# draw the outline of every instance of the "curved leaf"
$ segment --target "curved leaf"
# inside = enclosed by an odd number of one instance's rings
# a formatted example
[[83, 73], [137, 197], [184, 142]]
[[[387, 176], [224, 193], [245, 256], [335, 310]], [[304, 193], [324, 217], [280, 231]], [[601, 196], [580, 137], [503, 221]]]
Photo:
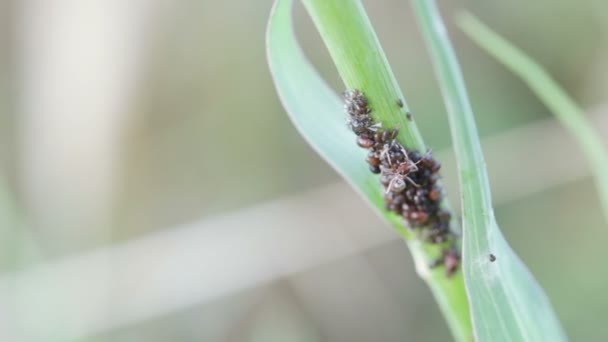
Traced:
[[462, 194], [463, 218], [463, 258], [465, 281], [472, 312], [473, 326], [477, 341], [564, 341], [566, 338], [549, 302], [544, 292], [523, 263], [507, 243], [497, 225], [493, 212], [488, 177], [474, 117], [458, 62], [435, 4], [435, 0], [413, 0], [421, 28], [431, 53], [448, 112], [454, 148], [456, 153]]
[[585, 117], [584, 110], [577, 105], [549, 74], [547, 71], [516, 47], [500, 36], [472, 15], [468, 13], [462, 13], [458, 18], [458, 23], [461, 29], [477, 44], [523, 80], [549, 109], [553, 112], [558, 119], [576, 140], [588, 161], [595, 180], [605, 219], [608, 220], [608, 171], [608, 152], [599, 133], [594, 128], [592, 123]]

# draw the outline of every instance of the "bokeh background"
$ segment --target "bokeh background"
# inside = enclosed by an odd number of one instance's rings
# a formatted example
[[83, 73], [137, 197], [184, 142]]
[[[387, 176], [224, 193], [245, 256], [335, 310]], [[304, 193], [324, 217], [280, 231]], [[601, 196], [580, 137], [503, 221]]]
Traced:
[[[215, 1], [211, 0], [0, 0], [0, 341], [448, 341], [451, 336], [428, 290], [417, 277], [405, 246], [304, 142], [287, 119], [274, 91], [265, 58], [264, 31], [272, 0]], [[608, 3], [600, 0], [474, 1], [439, 2], [466, 76], [491, 176], [497, 216], [506, 237], [543, 285], [572, 341], [605, 341], [608, 337], [604, 311], [608, 304], [605, 247], [608, 242], [608, 228], [601, 215], [589, 171], [573, 141], [525, 86], [477, 48], [451, 24], [456, 11], [467, 8], [542, 63], [586, 109], [605, 137], [608, 132]], [[443, 171], [454, 206], [458, 208], [458, 189], [445, 110], [408, 0], [364, 0], [365, 5], [423, 135], [445, 164]], [[301, 5], [294, 12], [300, 42], [321, 73], [338, 92], [343, 89], [334, 67]]]

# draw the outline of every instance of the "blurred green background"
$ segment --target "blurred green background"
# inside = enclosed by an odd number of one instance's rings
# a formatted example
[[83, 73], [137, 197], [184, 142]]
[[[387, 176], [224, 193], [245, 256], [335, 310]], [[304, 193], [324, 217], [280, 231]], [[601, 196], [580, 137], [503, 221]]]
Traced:
[[[0, 266], [0, 335], [3, 341], [447, 341], [450, 334], [429, 292], [416, 275], [405, 246], [362, 203], [303, 141], [287, 118], [274, 91], [265, 59], [264, 32], [272, 1], [146, 0], [129, 1], [109, 0], [0, 0]], [[608, 281], [603, 252], [608, 236], [587, 169], [572, 141], [525, 86], [477, 48], [450, 23], [459, 9], [468, 9], [539, 61], [588, 111], [605, 137], [608, 127], [608, 3], [599, 0], [477, 1], [439, 2], [466, 77], [492, 179], [498, 219], [506, 237], [544, 287], [572, 341], [605, 341], [608, 337], [603, 308], [608, 307]], [[432, 69], [408, 1], [398, 0], [363, 1], [423, 135], [432, 149], [449, 154], [450, 140], [447, 118]], [[334, 67], [302, 6], [296, 6], [295, 16], [300, 42], [309, 57], [337, 92], [343, 89]], [[298, 246], [299, 231], [285, 226], [314, 229], [318, 221], [306, 214], [309, 206], [328, 218], [336, 211], [348, 216], [328, 219], [348, 235], [351, 223], [360, 221], [366, 234], [388, 236], [372, 244], [365, 239], [331, 238], [318, 233]], [[282, 263], [252, 270], [246, 260], [268, 252]], [[447, 162], [443, 171], [453, 199], [458, 200], [453, 163]], [[179, 239], [184, 226], [204, 237], [225, 234], [225, 239]], [[152, 235], [160, 242], [138, 254], [129, 249]], [[332, 256], [316, 246], [352, 246], [352, 250]], [[125, 285], [124, 280], [143, 267], [147, 271], [139, 282]], [[92, 303], [89, 292], [104, 306], [88, 312], [78, 306]], [[172, 264], [170, 254], [181, 252], [188, 264]], [[290, 258], [300, 249], [313, 263]], [[73, 280], [82, 298], [63, 287]], [[136, 254], [138, 267], [120, 267]], [[103, 278], [92, 265], [107, 265]], [[224, 283], [214, 296], [205, 290]], [[223, 282], [225, 274], [239, 274]], [[263, 271], [273, 276], [257, 277]]]

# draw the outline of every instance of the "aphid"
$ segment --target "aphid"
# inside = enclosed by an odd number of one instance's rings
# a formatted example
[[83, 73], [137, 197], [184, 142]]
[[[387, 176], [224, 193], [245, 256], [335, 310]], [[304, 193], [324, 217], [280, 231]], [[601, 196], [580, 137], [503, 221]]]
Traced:
[[[381, 160], [387, 160], [389, 166], [393, 166], [393, 157], [398, 157], [394, 159], [404, 159], [402, 158], [409, 159], [406, 151], [401, 144], [394, 140], [391, 140], [390, 143], [385, 143], [380, 153]], [[402, 154], [397, 155], [396, 152], [400, 152]]]
[[424, 206], [422, 205], [428, 204], [428, 200], [425, 193], [417, 193], [414, 197], [414, 203], [419, 206]]
[[[444, 243], [453, 240], [456, 236], [450, 229], [450, 222], [451, 214], [440, 207], [440, 202], [443, 197], [442, 187], [437, 183], [439, 176], [437, 172], [440, 168], [440, 163], [433, 158], [430, 150], [423, 155], [417, 151], [408, 149], [396, 140], [398, 133], [397, 129], [388, 128], [384, 129], [380, 123], [374, 122], [368, 100], [361, 91], [355, 89], [344, 92], [344, 110], [348, 115], [347, 122], [348, 126], [357, 136], [356, 142], [361, 147], [370, 150], [366, 159], [371, 173], [380, 174], [380, 182], [385, 189], [384, 202], [386, 209], [401, 216], [409, 227], [420, 229], [420, 239], [429, 243]], [[449, 277], [457, 270], [460, 264], [460, 256], [457, 250], [451, 246], [443, 248], [441, 258], [436, 263], [446, 266], [446, 273]], [[399, 108], [404, 108], [406, 103], [401, 99], [396, 99], [396, 103]], [[412, 114], [408, 110], [405, 115], [409, 121], [413, 120]]]
[[431, 172], [435, 173], [440, 169], [441, 165], [438, 161], [433, 158], [431, 154], [431, 150], [429, 150], [422, 158], [420, 161], [431, 170]]
[[427, 222], [429, 218], [429, 214], [423, 211], [416, 211], [410, 213], [410, 219], [414, 221], [418, 224], [423, 224]]
[[398, 134], [398, 130], [396, 129], [389, 129], [381, 132], [378, 132], [374, 134], [374, 139], [379, 143], [392, 143], [393, 139], [395, 139]]
[[420, 153], [414, 150], [412, 152], [411, 150], [408, 154], [409, 159], [410, 159], [414, 162], [419, 162], [421, 158], [421, 157]]
[[357, 143], [360, 147], [365, 148], [370, 148], [374, 145], [374, 141], [366, 136], [362, 136], [364, 135], [357, 137]]
[[362, 117], [370, 114], [372, 110], [368, 107], [361, 107], [356, 104], [349, 104], [344, 107], [345, 112], [349, 114], [352, 117]]
[[437, 201], [441, 199], [441, 189], [437, 186], [435, 186], [429, 191], [428, 196], [431, 201]]
[[450, 247], [450, 248], [443, 250], [442, 255], [429, 264], [429, 268], [435, 268], [439, 266], [444, 265], [446, 269], [446, 276], [451, 277], [457, 270], [460, 263], [460, 258], [461, 258], [460, 254], [454, 246]]
[[376, 152], [373, 151], [368, 154], [367, 161], [370, 165], [375, 166], [379, 166], [381, 163], [381, 161]]
[[368, 106], [368, 102], [366, 97], [358, 90], [354, 90], [344, 91], [343, 95], [345, 103], [344, 107], [346, 112], [351, 115], [357, 115], [368, 114], [372, 111]]
[[387, 202], [388, 206], [389, 210], [395, 212], [399, 214], [402, 214], [403, 210], [403, 206], [405, 199], [405, 198], [402, 194], [394, 193], [390, 193], [385, 196], [386, 204]]
[[411, 199], [415, 196], [416, 190], [412, 188], [406, 190], [406, 196], [410, 199]]
[[492, 254], [489, 254], [489, 258], [490, 262], [492, 262], [496, 261], [496, 256]]
[[367, 129], [371, 131], [377, 131], [382, 127], [382, 123], [375, 123], [375, 124], [368, 126]]
[[443, 256], [445, 268], [446, 270], [446, 275], [448, 278], [452, 276], [457, 270], [460, 264], [460, 254], [453, 248], [451, 248], [445, 251], [444, 252], [444, 256]]
[[356, 120], [349, 119], [348, 122], [348, 127], [357, 135], [359, 135], [367, 131], [367, 125], [363, 122]]

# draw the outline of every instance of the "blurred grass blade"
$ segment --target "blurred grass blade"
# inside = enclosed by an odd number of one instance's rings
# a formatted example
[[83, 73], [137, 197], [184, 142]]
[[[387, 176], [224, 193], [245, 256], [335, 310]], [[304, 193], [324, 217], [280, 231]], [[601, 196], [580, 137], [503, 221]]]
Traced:
[[[340, 98], [335, 94], [306, 59], [298, 45], [293, 31], [291, 15], [292, 0], [277, 0], [274, 5], [267, 30], [267, 56], [274, 83], [282, 103], [295, 126], [315, 150], [325, 159], [360, 193], [370, 202], [377, 212], [393, 226], [406, 241], [413, 256], [418, 274], [427, 282], [457, 341], [470, 341], [472, 334], [462, 272], [459, 272], [451, 278], [447, 278], [442, 268], [430, 269], [428, 265], [431, 259], [437, 256], [438, 247], [434, 246], [430, 247], [414, 239], [397, 216], [384, 210], [383, 195], [377, 177], [370, 172], [365, 162], [366, 151], [357, 147], [354, 135], [347, 128]], [[392, 115], [399, 114], [399, 109], [395, 102], [396, 98], [392, 98], [391, 106], [396, 109]], [[355, 2], [341, 2], [346, 7], [352, 6]]]
[[0, 252], [0, 269], [5, 270], [5, 269], [15, 265], [17, 261], [17, 249], [18, 245], [16, 237], [15, 237], [18, 231], [17, 226], [17, 218], [15, 205], [8, 188], [3, 181], [4, 180], [1, 173], [0, 176], [0, 242], [2, 249]]
[[39, 261], [41, 257], [41, 250], [35, 238], [28, 229], [22, 209], [17, 203], [14, 193], [0, 172], [0, 243], [2, 247], [0, 251], [0, 269], [3, 271], [19, 269], [35, 263]]
[[469, 13], [464, 13], [458, 16], [459, 27], [477, 44], [523, 80], [556, 116], [575, 138], [587, 159], [594, 176], [605, 218], [608, 220], [608, 153], [598, 132], [595, 131], [590, 121], [585, 118], [584, 112], [551, 77], [545, 70], [521, 51], [489, 28]]
[[[476, 341], [562, 341], [566, 339], [549, 301], [541, 288], [523, 263], [512, 250], [502, 235], [494, 218], [488, 178], [473, 114], [458, 62], [435, 4], [434, 0], [413, 0], [420, 26], [430, 50], [448, 112], [453, 143], [457, 158], [462, 195], [463, 215], [463, 256], [465, 280], [471, 307]], [[495, 256], [495, 260], [490, 261], [490, 255]]]

